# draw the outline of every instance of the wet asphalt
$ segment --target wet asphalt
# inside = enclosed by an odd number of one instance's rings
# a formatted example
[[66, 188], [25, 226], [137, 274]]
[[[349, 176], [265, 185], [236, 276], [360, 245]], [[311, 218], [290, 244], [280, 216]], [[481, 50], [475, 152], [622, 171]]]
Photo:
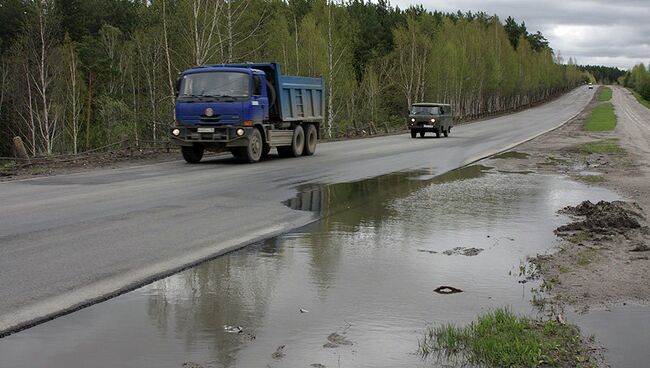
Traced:
[[5, 331], [101, 300], [253, 242], [280, 234], [314, 221], [314, 213], [292, 210], [281, 203], [295, 195], [296, 187], [306, 184], [347, 182], [398, 171], [424, 169], [434, 176], [511, 147], [558, 126], [581, 111], [591, 98], [594, 90], [580, 88], [550, 103], [515, 114], [455, 127], [448, 138], [413, 139], [405, 135], [320, 144], [314, 157], [294, 159], [279, 159], [273, 155], [269, 160], [253, 165], [242, 164], [230, 158], [209, 160], [197, 165], [188, 165], [181, 161], [0, 183], [0, 330]]

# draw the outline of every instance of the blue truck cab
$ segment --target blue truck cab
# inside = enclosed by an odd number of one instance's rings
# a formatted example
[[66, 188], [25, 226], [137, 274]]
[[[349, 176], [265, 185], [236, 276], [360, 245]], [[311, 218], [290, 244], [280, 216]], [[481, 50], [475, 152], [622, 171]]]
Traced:
[[169, 130], [173, 143], [181, 146], [182, 155], [188, 163], [200, 162], [205, 150], [217, 151], [229, 151], [236, 157], [249, 162], [256, 162], [267, 155], [275, 147], [281, 157], [293, 157], [314, 154], [323, 117], [325, 84], [322, 78], [287, 76], [281, 74], [280, 65], [275, 63], [205, 65], [181, 72], [176, 84], [175, 125]]

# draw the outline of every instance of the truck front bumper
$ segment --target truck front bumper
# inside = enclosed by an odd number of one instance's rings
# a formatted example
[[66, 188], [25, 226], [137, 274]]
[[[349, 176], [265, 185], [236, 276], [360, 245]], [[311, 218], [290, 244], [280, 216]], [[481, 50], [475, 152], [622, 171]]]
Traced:
[[231, 126], [227, 126], [179, 126], [170, 128], [169, 132], [173, 143], [182, 146], [191, 146], [195, 143], [200, 143], [209, 146], [236, 147], [248, 145], [248, 137], [254, 128], [253, 127]]

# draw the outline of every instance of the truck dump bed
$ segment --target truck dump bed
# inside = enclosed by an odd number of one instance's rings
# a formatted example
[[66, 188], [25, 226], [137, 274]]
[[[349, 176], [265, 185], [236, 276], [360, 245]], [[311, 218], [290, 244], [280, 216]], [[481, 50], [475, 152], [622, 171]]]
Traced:
[[275, 102], [271, 107], [269, 112], [270, 118], [285, 121], [322, 122], [324, 116], [325, 94], [325, 84], [322, 78], [291, 76], [281, 75], [280, 64], [274, 63], [245, 63], [243, 64], [230, 64], [210, 65], [213, 66], [221, 66], [256, 69], [265, 72], [267, 80], [274, 88], [274, 96], [269, 95], [269, 99], [275, 98]]

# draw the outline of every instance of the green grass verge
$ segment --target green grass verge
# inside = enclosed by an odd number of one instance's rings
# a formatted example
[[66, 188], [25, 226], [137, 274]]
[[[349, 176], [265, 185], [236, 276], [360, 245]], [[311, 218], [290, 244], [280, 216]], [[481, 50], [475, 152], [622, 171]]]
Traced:
[[608, 139], [595, 141], [582, 144], [577, 148], [582, 151], [588, 153], [596, 153], [605, 154], [618, 153], [622, 153], [625, 151], [618, 145], [618, 139], [612, 138], [614, 139]]
[[6, 161], [4, 162], [0, 161], [0, 176], [9, 176], [14, 174], [16, 170], [16, 163], [13, 161]]
[[612, 104], [608, 102], [602, 103], [594, 107], [594, 108], [584, 125], [584, 130], [597, 132], [600, 131], [607, 131], [612, 130], [616, 127], [617, 119], [614, 113]]
[[583, 175], [576, 177], [581, 181], [587, 183], [601, 183], [605, 181], [605, 180], [604, 176], [600, 175]]
[[429, 329], [420, 343], [419, 352], [424, 357], [437, 353], [439, 357], [443, 356], [448, 360], [455, 360], [466, 364], [491, 367], [504, 367], [579, 366], [589, 360], [584, 353], [578, 329], [569, 325], [563, 325], [553, 320], [541, 321], [515, 315], [506, 307], [479, 316], [477, 320], [464, 327], [459, 327], [449, 324]]
[[646, 108], [650, 109], [650, 101], [644, 99], [640, 94], [633, 90], [628, 88], [633, 94], [639, 103], [646, 107]]
[[603, 87], [601, 90], [601, 91], [598, 96], [598, 100], [601, 101], [610, 101], [612, 97], [612, 92], [611, 88], [607, 87]]

